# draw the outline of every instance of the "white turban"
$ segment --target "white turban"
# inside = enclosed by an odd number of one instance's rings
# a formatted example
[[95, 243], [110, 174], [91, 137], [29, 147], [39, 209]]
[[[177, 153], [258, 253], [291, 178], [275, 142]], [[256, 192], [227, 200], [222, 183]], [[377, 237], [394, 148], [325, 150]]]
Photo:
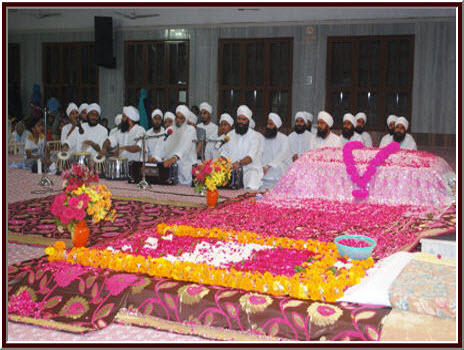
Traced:
[[388, 124], [388, 127], [391, 122], [395, 122], [395, 124], [398, 119], [398, 117], [394, 115], [390, 115], [387, 119], [387, 126]]
[[220, 124], [222, 121], [226, 121], [230, 126], [233, 126], [234, 122], [234, 120], [229, 114], [225, 113], [220, 116]]
[[197, 115], [196, 115], [192, 112], [190, 110], [189, 118], [188, 116], [188, 121], [189, 121], [194, 124], [196, 124], [198, 119]]
[[116, 126], [119, 126], [120, 122], [121, 124], [122, 118], [122, 114], [117, 114], [114, 120]]
[[304, 112], [306, 116], [307, 121], [310, 121], [312, 124], [313, 120], [313, 116], [312, 114], [308, 112]]
[[161, 110], [160, 109], [156, 109], [152, 112], [151, 116], [153, 120], [154, 116], [159, 115], [161, 116], [161, 119], [163, 119], [163, 114]]
[[171, 112], [169, 111], [165, 113], [163, 117], [163, 121], [167, 120], [165, 119], [170, 119], [174, 121], [175, 119], [175, 115]]
[[348, 114], [345, 114], [343, 118], [343, 123], [345, 120], [349, 120], [352, 124], [354, 126], [356, 126], [356, 120], [354, 116], [350, 113], [346, 113]]
[[249, 122], [249, 127], [252, 129], [256, 128], [255, 127], [255, 123], [253, 119], [250, 119]]
[[134, 107], [132, 106], [126, 106], [124, 107], [123, 108], [123, 114], [124, 114], [130, 119], [135, 122], [138, 122], [140, 119], [139, 111]]
[[272, 120], [278, 130], [281, 127], [282, 123], [280, 116], [275, 113], [270, 113], [268, 117], [271, 121]]
[[246, 117], [247, 119], [251, 120], [252, 115], [252, 111], [246, 105], [242, 105], [238, 107], [237, 112], [237, 116], [242, 115]]
[[406, 130], [408, 130], [409, 124], [409, 123], [406, 118], [405, 118], [401, 116], [402, 117], [399, 117], [395, 124], [395, 126], [399, 124], [402, 124]]
[[300, 111], [295, 114], [295, 122], [298, 118], [302, 118], [306, 124], [307, 120], [306, 112], [304, 112]]
[[101, 112], [101, 108], [97, 103], [93, 103], [89, 105], [88, 105], [87, 109], [87, 113], [90, 113], [92, 111], [96, 111], [100, 116]]
[[332, 116], [328, 113], [324, 111], [320, 111], [318, 115], [318, 120], [322, 120], [327, 123], [328, 126], [331, 127], [333, 126], [333, 120]]
[[203, 110], [205, 110], [211, 114], [212, 112], [212, 106], [206, 102], [204, 102], [200, 104], [200, 111]]
[[367, 117], [365, 113], [361, 112], [360, 112], [358, 113], [357, 113], [355, 117], [356, 121], [360, 120], [358, 119], [363, 119], [365, 124], [367, 121]]
[[75, 111], [79, 112], [79, 110], [78, 106], [74, 103], [70, 102], [72, 103], [69, 103], [68, 108], [67, 106], [66, 113], [69, 118], [70, 113], [74, 110], [77, 110]]
[[87, 109], [89, 105], [86, 103], [82, 103], [79, 107], [78, 111], [79, 113], [80, 114], [81, 114], [83, 110], [87, 110]]
[[187, 120], [188, 120], [190, 115], [190, 111], [188, 107], [185, 105], [178, 105], [176, 109], [176, 114], [180, 112], [185, 118]]

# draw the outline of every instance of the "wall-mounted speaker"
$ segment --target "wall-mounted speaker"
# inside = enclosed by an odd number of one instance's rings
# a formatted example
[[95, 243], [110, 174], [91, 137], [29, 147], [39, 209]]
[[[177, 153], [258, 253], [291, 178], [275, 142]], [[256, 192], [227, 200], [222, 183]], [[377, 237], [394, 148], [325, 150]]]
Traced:
[[103, 17], [95, 16], [94, 19], [95, 45], [95, 61], [96, 65], [108, 68], [116, 68], [116, 60], [113, 54], [113, 28], [112, 17]]

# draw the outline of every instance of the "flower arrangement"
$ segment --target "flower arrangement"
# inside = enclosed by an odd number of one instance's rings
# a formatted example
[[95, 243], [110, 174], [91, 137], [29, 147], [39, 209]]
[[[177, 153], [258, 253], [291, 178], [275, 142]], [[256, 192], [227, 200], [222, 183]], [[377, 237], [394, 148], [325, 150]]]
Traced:
[[95, 223], [104, 220], [109, 220], [113, 221], [115, 216], [115, 209], [111, 210], [111, 193], [105, 185], [96, 184], [99, 179], [97, 174], [93, 173], [92, 169], [82, 166], [73, 166], [72, 170], [63, 172], [63, 192], [56, 196], [52, 205], [52, 214], [56, 216], [56, 225], [60, 231], [65, 227], [70, 231], [74, 241], [74, 235], [77, 224], [84, 219], [91, 219]]
[[218, 158], [214, 160], [208, 160], [204, 162], [195, 167], [192, 171], [194, 177], [195, 191], [200, 194], [205, 188], [210, 191], [214, 191], [219, 186], [225, 186], [231, 178], [231, 160], [229, 159], [225, 160], [224, 158]]

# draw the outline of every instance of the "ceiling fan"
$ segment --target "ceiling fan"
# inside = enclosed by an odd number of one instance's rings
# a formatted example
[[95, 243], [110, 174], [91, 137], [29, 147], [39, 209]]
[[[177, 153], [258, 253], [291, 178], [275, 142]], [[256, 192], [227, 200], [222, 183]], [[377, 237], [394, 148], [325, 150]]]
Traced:
[[133, 10], [128, 14], [123, 12], [117, 11], [113, 11], [116, 13], [126, 18], [133, 20], [140, 18], [144, 18], [159, 17], [160, 15], [159, 13], [147, 14], [137, 14], [135, 10]]
[[[40, 10], [36, 11], [38, 12], [28, 13], [22, 13], [24, 14], [35, 17], [37, 19], [42, 19], [44, 18], [57, 16], [61, 16], [61, 13], [48, 12], [44, 12]], [[20, 11], [19, 13], [21, 13]]]

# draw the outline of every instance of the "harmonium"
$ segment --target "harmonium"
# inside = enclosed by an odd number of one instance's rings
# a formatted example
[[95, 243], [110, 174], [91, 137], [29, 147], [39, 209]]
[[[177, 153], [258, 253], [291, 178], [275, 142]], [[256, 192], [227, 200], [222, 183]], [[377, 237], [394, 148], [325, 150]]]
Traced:
[[[163, 162], [153, 163], [145, 162], [145, 179], [149, 184], [172, 185], [176, 185], [178, 182], [178, 167], [176, 163], [175, 163], [168, 168], [164, 167]], [[143, 162], [138, 161], [130, 162], [129, 168], [129, 172], [128, 183], [139, 183], [142, 179], [143, 176], [142, 173]]]
[[230, 189], [240, 189], [244, 187], [243, 180], [243, 170], [241, 166], [237, 171], [232, 170], [231, 177], [227, 185], [219, 187], [219, 188]]

